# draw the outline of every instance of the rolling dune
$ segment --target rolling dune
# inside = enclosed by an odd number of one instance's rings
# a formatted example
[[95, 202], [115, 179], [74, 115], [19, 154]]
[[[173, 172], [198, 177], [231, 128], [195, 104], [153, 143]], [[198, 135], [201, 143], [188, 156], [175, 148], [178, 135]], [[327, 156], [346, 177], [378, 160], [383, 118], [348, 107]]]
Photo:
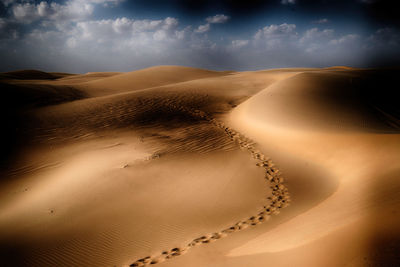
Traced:
[[246, 106], [254, 119], [268, 119], [268, 123], [282, 127], [301, 129], [306, 128], [313, 128], [317, 130], [340, 131], [352, 130], [374, 132], [396, 132], [399, 127], [399, 121], [395, 119], [400, 113], [396, 100], [396, 73], [388, 71], [367, 70], [359, 71], [335, 71], [328, 70], [324, 71], [315, 71], [302, 73], [274, 84], [250, 100]]
[[[307, 162], [312, 162], [324, 168], [337, 181], [338, 186], [326, 200], [300, 215], [257, 237], [240, 247], [233, 249], [228, 255], [233, 256], [268, 253], [295, 253], [303, 247], [315, 243], [333, 233], [340, 235], [345, 232], [353, 239], [347, 243], [348, 248], [358, 265], [374, 264], [368, 242], [385, 232], [398, 235], [398, 228], [393, 225], [393, 221], [398, 221], [396, 214], [388, 215], [388, 211], [394, 212], [400, 208], [400, 199], [396, 192], [400, 189], [398, 164], [400, 157], [398, 126], [395, 121], [389, 123], [373, 108], [380, 106], [380, 110], [390, 110], [395, 114], [392, 90], [385, 88], [372, 92], [373, 86], [377, 84], [382, 87], [393, 86], [390, 81], [382, 79], [382, 73], [369, 71], [352, 71], [348, 73], [332, 73], [328, 72], [304, 73], [275, 84], [269, 87], [244, 103], [233, 112], [230, 117], [237, 128], [244, 131], [263, 147], [276, 149], [280, 153], [286, 153]], [[342, 265], [342, 259], [334, 254], [322, 257], [332, 266]], [[341, 245], [341, 239], [324, 241], [332, 250]], [[394, 252], [398, 247], [393, 244], [388, 244], [386, 249]], [[354, 234], [348, 232], [349, 226], [359, 228]], [[291, 190], [294, 201], [294, 210], [297, 189]], [[395, 257], [394, 253], [387, 258], [388, 262]], [[303, 191], [308, 187], [305, 183]], [[369, 237], [365, 240], [366, 232]]]
[[162, 66], [126, 73], [51, 74], [30, 72], [6, 73], [0, 82], [14, 98], [1, 106], [13, 116], [4, 129], [7, 133], [6, 166], [1, 168], [0, 211], [0, 266], [143, 266], [153, 264], [168, 266], [388, 266], [400, 263], [398, 256], [400, 233], [399, 163], [400, 157], [399, 109], [394, 97], [398, 71], [386, 70], [367, 70], [338, 67], [323, 69], [284, 69], [249, 72], [219, 72], [176, 66]]
[[93, 96], [97, 96], [108, 95], [122, 92], [133, 91], [153, 87], [198, 79], [209, 77], [218, 77], [230, 74], [231, 72], [220, 72], [177, 66], [159, 66], [117, 75], [98, 80], [88, 80], [87, 82], [80, 84], [80, 88]]

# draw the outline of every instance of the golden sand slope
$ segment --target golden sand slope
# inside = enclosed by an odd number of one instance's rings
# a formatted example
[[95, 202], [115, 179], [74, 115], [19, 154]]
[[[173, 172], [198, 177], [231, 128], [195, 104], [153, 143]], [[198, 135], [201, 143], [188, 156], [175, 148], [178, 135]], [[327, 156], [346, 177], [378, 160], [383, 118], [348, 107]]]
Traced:
[[[342, 266], [387, 265], [396, 261], [399, 215], [399, 142], [397, 109], [390, 97], [389, 79], [394, 76], [388, 72], [342, 69], [288, 69], [239, 73], [211, 71], [167, 66], [126, 73], [94, 73], [68, 76], [52, 80], [4, 80], [4, 84], [29, 88], [43, 88], [47, 95], [63, 96], [71, 88], [81, 94], [80, 98], [61, 97], [62, 101], [35, 102], [35, 98], [25, 97], [25, 104], [12, 109], [14, 120], [4, 127], [16, 145], [9, 146], [14, 156], [2, 173], [0, 196], [0, 258], [2, 266], [118, 266], [132, 264], [135, 260], [186, 244], [207, 233], [215, 233], [259, 212], [270, 190], [263, 180], [265, 172], [228, 137], [227, 132], [191, 114], [188, 110], [202, 110], [254, 140], [262, 151], [273, 159], [282, 172], [293, 200], [291, 205], [268, 222], [192, 250], [188, 254], [158, 264], [165, 266]], [[378, 85], [381, 91], [373, 91]]]

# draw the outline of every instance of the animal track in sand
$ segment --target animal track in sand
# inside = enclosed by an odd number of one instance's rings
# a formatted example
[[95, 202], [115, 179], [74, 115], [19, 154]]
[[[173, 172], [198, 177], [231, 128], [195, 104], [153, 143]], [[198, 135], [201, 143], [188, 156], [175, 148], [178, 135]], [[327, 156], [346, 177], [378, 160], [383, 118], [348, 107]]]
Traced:
[[290, 196], [287, 189], [283, 184], [284, 180], [281, 176], [280, 171], [274, 166], [273, 162], [260, 151], [255, 148], [255, 143], [251, 140], [223, 123], [211, 117], [202, 110], [192, 109], [177, 105], [168, 99], [164, 105], [174, 110], [182, 111], [196, 117], [207, 121], [213, 125], [225, 131], [232, 141], [236, 142], [242, 150], [249, 152], [253, 158], [257, 160], [256, 166], [264, 168], [265, 172], [265, 178], [269, 183], [272, 190], [272, 196], [266, 198], [271, 202], [265, 206], [255, 215], [240, 221], [229, 227], [218, 232], [204, 235], [191, 241], [187, 244], [181, 247], [177, 247], [170, 250], [164, 251], [159, 255], [143, 257], [128, 266], [135, 267], [153, 265], [184, 254], [190, 249], [199, 245], [214, 242], [231, 234], [247, 228], [250, 226], [254, 226], [266, 221], [274, 214], [279, 214], [281, 209], [289, 205], [290, 201]]

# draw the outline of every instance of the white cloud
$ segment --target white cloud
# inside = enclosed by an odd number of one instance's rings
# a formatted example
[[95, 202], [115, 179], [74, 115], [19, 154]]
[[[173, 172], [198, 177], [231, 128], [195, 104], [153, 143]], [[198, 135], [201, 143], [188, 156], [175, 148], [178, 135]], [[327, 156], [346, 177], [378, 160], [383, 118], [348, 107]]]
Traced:
[[296, 31], [296, 25], [292, 24], [282, 23], [284, 24], [277, 25], [273, 24], [265, 27], [261, 29], [259, 29], [253, 37], [253, 39], [257, 44], [259, 48], [273, 49], [277, 47], [287, 46], [291, 46], [293, 43], [297, 42], [298, 37], [298, 33]]
[[101, 4], [106, 6], [107, 4], [116, 5], [124, 0], [70, 0], [62, 4], [51, 2], [42, 1], [38, 4], [31, 2], [20, 1], [8, 2], [6, 4], [11, 6], [12, 14], [16, 20], [25, 23], [30, 23], [37, 20], [51, 20], [59, 22], [65, 20], [81, 20], [89, 17], [93, 13], [95, 5]]
[[190, 26], [185, 27], [184, 29], [180, 30], [176, 29], [175, 32], [175, 36], [178, 40], [182, 40], [186, 38], [192, 31], [192, 27]]
[[[325, 66], [342, 64], [343, 65], [354, 65], [355, 62], [360, 62], [366, 51], [361, 49], [362, 41], [361, 36], [354, 34], [338, 34], [332, 29], [325, 29], [311, 28], [299, 33], [295, 24], [284, 23], [279, 25], [272, 24], [258, 30], [248, 44], [241, 49], [234, 52], [242, 54], [242, 57], [251, 60], [254, 64], [253, 69], [257, 66], [257, 61], [260, 66], [267, 60], [271, 67], [279, 67], [304, 66], [304, 61], [311, 66]], [[233, 42], [229, 47], [234, 47]]]
[[168, 30], [174, 28], [178, 25], [178, 19], [170, 17], [167, 17], [164, 21], [163, 29]]
[[92, 14], [94, 7], [90, 3], [80, 2], [76, 0], [72, 0], [65, 3], [64, 5], [53, 2], [49, 4], [43, 1], [38, 4], [28, 3], [24, 3], [14, 4], [12, 7], [12, 14], [16, 20], [25, 23], [29, 23], [33, 21], [42, 19], [45, 20], [69, 20], [82, 19], [87, 17]]
[[330, 42], [330, 44], [336, 45], [352, 43], [358, 40], [359, 40], [360, 36], [357, 34], [348, 34], [341, 37], [337, 39], [332, 39]]
[[12, 7], [12, 11], [14, 16], [17, 20], [24, 20], [28, 22], [35, 19], [39, 16], [36, 9], [36, 5], [34, 4], [27, 3], [25, 4], [19, 4], [15, 5]]
[[218, 14], [213, 16], [208, 17], [205, 19], [207, 23], [202, 25], [199, 25], [197, 29], [194, 31], [197, 33], [203, 33], [208, 32], [211, 28], [211, 24], [221, 24], [226, 22], [229, 20], [229, 16], [227, 16], [222, 14]]
[[296, 0], [281, 0], [281, 4], [286, 5], [291, 4], [295, 4], [296, 2]]
[[[124, 18], [106, 20], [98, 20], [71, 22], [68, 26], [58, 28], [50, 27], [44, 27], [36, 29], [25, 35], [18, 42], [18, 47], [24, 47], [22, 51], [37, 51], [29, 55], [29, 59], [40, 61], [44, 68], [53, 68], [57, 64], [54, 58], [61, 58], [64, 63], [60, 66], [66, 71], [78, 71], [94, 69], [103, 70], [112, 68], [121, 70], [125, 69], [130, 70], [140, 66], [145, 67], [154, 64], [176, 64], [189, 65], [190, 53], [194, 53], [195, 49], [188, 49], [192, 43], [193, 30], [189, 27], [178, 28], [179, 24], [176, 18], [167, 18], [159, 20], [136, 20]], [[207, 45], [206, 37], [202, 37], [199, 43], [205, 44], [197, 50], [211, 50], [213, 45]], [[175, 61], [181, 56], [180, 64]], [[20, 53], [21, 60], [24, 55]], [[0, 53], [4, 52], [0, 47]]]
[[313, 28], [306, 31], [299, 40], [299, 45], [308, 53], [324, 53], [324, 51], [337, 51], [341, 49], [345, 46], [353, 50], [356, 45], [361, 45], [358, 43], [360, 35], [355, 34], [337, 35], [333, 29], [325, 29], [321, 30], [317, 28]]
[[264, 27], [264, 28], [257, 31], [255, 35], [255, 39], [264, 38], [262, 37], [266, 38], [282, 36], [295, 34], [296, 25], [294, 24], [290, 24], [284, 23], [280, 25], [275, 25], [275, 24], [268, 26]]
[[216, 14], [218, 15], [208, 17], [207, 16], [206, 21], [211, 24], [225, 23], [226, 22], [229, 20], [229, 16], [228, 16], [221, 14]]
[[300, 39], [300, 42], [303, 43], [309, 41], [319, 42], [324, 41], [330, 40], [333, 38], [334, 30], [332, 29], [328, 29], [320, 30], [317, 28], [313, 28], [308, 30], [307, 30]]
[[231, 47], [234, 48], [240, 48], [244, 47], [248, 45], [250, 41], [248, 40], [233, 40], [231, 43]]
[[163, 30], [157, 30], [153, 35], [154, 40], [158, 41], [162, 41], [167, 39], [167, 32]]
[[134, 20], [123, 17], [123, 18], [104, 20], [86, 21], [78, 22], [74, 31], [74, 34], [79, 36], [84, 39], [94, 39], [131, 38], [133, 37], [140, 38], [145, 36], [148, 37], [152, 36], [156, 40], [166, 40], [168, 35], [175, 39], [175, 30], [178, 24], [178, 20], [174, 18], [169, 17], [163, 20]]
[[207, 24], [201, 25], [195, 30], [195, 32], [200, 33], [204, 33], [209, 31], [210, 29], [210, 25], [208, 22]]
[[48, 2], [40, 2], [40, 4], [36, 6], [37, 10], [37, 14], [41, 17], [42, 17], [46, 16], [48, 12], [49, 6], [47, 3]]

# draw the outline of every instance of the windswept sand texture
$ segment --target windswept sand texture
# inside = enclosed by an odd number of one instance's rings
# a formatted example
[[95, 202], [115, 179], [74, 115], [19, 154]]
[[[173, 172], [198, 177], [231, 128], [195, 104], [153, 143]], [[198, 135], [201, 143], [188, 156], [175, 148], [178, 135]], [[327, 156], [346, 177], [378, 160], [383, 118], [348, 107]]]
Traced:
[[127, 73], [90, 73], [77, 75], [26, 71], [0, 74], [0, 83], [6, 97], [2, 99], [1, 112], [5, 115], [0, 193], [0, 266], [143, 266], [156, 264], [162, 266], [400, 266], [400, 166], [400, 111], [395, 96], [398, 86], [398, 70], [367, 70], [338, 67], [322, 69], [283, 69], [248, 72], [219, 72], [175, 66], [160, 66]]

